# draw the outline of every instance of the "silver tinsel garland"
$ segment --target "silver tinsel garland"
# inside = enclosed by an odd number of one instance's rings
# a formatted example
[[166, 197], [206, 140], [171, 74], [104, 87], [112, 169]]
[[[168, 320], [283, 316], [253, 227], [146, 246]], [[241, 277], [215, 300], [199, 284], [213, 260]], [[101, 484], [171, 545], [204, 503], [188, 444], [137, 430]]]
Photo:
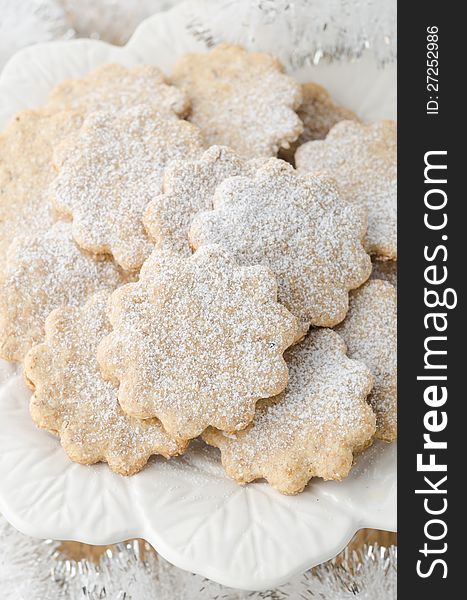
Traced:
[[307, 64], [316, 64], [323, 59], [330, 61], [359, 58], [365, 50], [371, 49], [380, 65], [396, 60], [396, 41], [397, 29], [395, 0], [199, 0], [195, 6], [189, 28], [195, 37], [210, 46], [223, 42], [239, 43], [250, 49], [259, 49], [272, 52], [291, 68], [301, 67]]
[[336, 559], [294, 578], [288, 583], [274, 590], [262, 592], [247, 592], [231, 589], [176, 568], [147, 548], [143, 557], [141, 553], [141, 545], [137, 542], [116, 545], [105, 553], [98, 565], [86, 560], [78, 561], [67, 560], [59, 551], [59, 543], [28, 538], [15, 530], [0, 515], [0, 582], [3, 598], [10, 600], [250, 600], [304, 600], [312, 598], [325, 600], [396, 600], [397, 547], [385, 548], [374, 546], [364, 546], [361, 551], [350, 553], [346, 551]]
[[[396, 59], [396, 0], [194, 0], [190, 4], [192, 14], [187, 27], [193, 36], [210, 46], [223, 41], [241, 44], [250, 49], [259, 49], [272, 52], [288, 66], [294, 68], [324, 60], [354, 59], [370, 48], [381, 65]], [[33, 43], [75, 35], [79, 37], [92, 37], [119, 44], [124, 43], [143, 19], [158, 11], [168, 9], [181, 0], [0, 0], [0, 66], [18, 49]]]

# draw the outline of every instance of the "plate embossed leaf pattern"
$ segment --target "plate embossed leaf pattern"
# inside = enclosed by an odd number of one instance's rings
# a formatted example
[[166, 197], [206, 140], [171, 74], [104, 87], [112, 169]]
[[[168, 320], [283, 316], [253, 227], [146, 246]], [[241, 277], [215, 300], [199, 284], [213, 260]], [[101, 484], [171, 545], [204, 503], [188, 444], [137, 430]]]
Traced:
[[[58, 439], [36, 428], [29, 417], [28, 404], [31, 393], [17, 368], [0, 360], [0, 510], [14, 526], [31, 536], [60, 539], [72, 539], [95, 544], [112, 543], [133, 537], [144, 537], [169, 561], [180, 567], [237, 588], [262, 589], [276, 587], [295, 574], [332, 557], [344, 547], [357, 529], [364, 527], [395, 529], [396, 445], [376, 444], [360, 456], [349, 477], [341, 482], [312, 481], [305, 492], [295, 497], [282, 496], [262, 481], [241, 488], [226, 477], [221, 467], [217, 450], [195, 442], [186, 455], [167, 461], [156, 456], [142, 472], [130, 478], [117, 476], [104, 465], [85, 466], [72, 463], [61, 449]], [[178, 56], [186, 52], [201, 51], [203, 46], [191, 37], [185, 27], [193, 12], [193, 3], [187, 2], [149, 19], [141, 25], [126, 47], [117, 48], [98, 41], [82, 40], [44, 44], [22, 50], [10, 60], [0, 78], [0, 128], [4, 127], [17, 109], [43, 104], [52, 86], [65, 78], [78, 77], [103, 63], [119, 62], [129, 66], [142, 62], [155, 64], [167, 73]], [[379, 69], [368, 55], [355, 63], [313, 66], [296, 74], [301, 81], [312, 79], [328, 87], [338, 102], [348, 106], [365, 119], [395, 118], [395, 68]]]

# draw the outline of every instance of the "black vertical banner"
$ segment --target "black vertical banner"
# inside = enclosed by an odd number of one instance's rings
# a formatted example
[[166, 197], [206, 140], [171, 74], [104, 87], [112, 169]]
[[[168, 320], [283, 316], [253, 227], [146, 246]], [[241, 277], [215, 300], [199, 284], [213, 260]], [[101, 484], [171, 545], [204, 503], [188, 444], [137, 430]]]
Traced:
[[427, 0], [421, 3], [398, 3], [398, 170], [399, 260], [398, 264], [399, 358], [399, 440], [398, 444], [399, 502], [399, 576], [398, 597], [425, 600], [467, 597], [467, 564], [460, 543], [467, 535], [466, 491], [467, 424], [464, 407], [467, 399], [460, 377], [467, 372], [467, 352], [465, 318], [465, 280], [467, 269], [466, 191], [461, 188], [461, 179], [467, 175], [467, 141], [464, 56], [465, 24], [454, 3]]

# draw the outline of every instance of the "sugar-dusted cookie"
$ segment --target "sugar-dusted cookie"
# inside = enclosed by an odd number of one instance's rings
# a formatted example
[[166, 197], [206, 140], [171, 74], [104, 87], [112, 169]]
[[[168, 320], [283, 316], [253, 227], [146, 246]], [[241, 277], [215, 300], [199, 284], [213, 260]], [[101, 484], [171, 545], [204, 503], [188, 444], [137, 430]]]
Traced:
[[349, 109], [336, 104], [327, 90], [322, 86], [314, 82], [310, 82], [302, 85], [303, 101], [297, 112], [302, 121], [304, 126], [304, 130], [299, 139], [299, 143], [301, 144], [311, 140], [324, 139], [335, 124], [343, 120], [359, 120], [354, 112]]
[[95, 254], [111, 254], [122, 268], [129, 271], [137, 270], [148, 256], [152, 247], [143, 227], [142, 216], [148, 202], [161, 192], [164, 168], [170, 160], [181, 158], [194, 158], [202, 153], [203, 143], [198, 128], [183, 120], [163, 119], [147, 109], [138, 107], [117, 115], [109, 112], [95, 113], [86, 119], [78, 135], [65, 141], [54, 155], [59, 173], [51, 188], [52, 201], [59, 212], [73, 218], [73, 236], [80, 247]]
[[370, 368], [375, 378], [375, 384], [369, 400], [376, 414], [377, 420], [376, 437], [387, 441], [393, 441], [397, 436], [397, 296], [395, 288], [388, 281], [378, 280], [370, 280], [365, 285], [351, 293], [349, 312], [344, 322], [340, 324], [337, 330], [343, 337], [348, 347], [348, 353], [350, 357], [363, 362]]
[[109, 111], [129, 108], [140, 105], [145, 105], [153, 111], [165, 117], [185, 117], [189, 110], [189, 100], [183, 91], [167, 82], [162, 72], [156, 67], [152, 65], [140, 65], [130, 68], [117, 64], [106, 64], [96, 69], [81, 79], [66, 80], [57, 85], [52, 92], [49, 99], [49, 105], [55, 109], [70, 109], [86, 114], [98, 111]]
[[282, 354], [297, 336], [297, 320], [276, 300], [277, 286], [274, 275], [265, 266], [239, 267], [225, 250], [215, 246], [209, 246], [188, 257], [156, 249], [142, 267], [139, 281], [122, 287], [112, 295], [109, 304], [109, 317], [114, 330], [100, 343], [98, 357], [104, 376], [120, 383], [118, 398], [123, 410], [133, 416], [141, 418], [158, 417], [169, 435], [183, 439], [195, 438], [210, 425], [229, 432], [244, 428], [253, 418], [257, 400], [281, 392], [287, 384], [288, 372]]
[[372, 272], [370, 278], [373, 279], [380, 279], [388, 281], [395, 287], [397, 288], [397, 261], [388, 261], [372, 260]]
[[167, 458], [184, 451], [185, 445], [170, 438], [156, 419], [141, 420], [126, 416], [118, 404], [117, 389], [112, 383], [103, 380], [96, 359], [97, 344], [111, 329], [105, 314], [108, 292], [98, 292], [81, 307], [67, 307], [53, 311], [46, 320], [45, 329], [46, 335], [44, 343], [34, 346], [27, 354], [24, 362], [25, 376], [34, 389], [30, 407], [32, 417], [37, 425], [59, 435], [63, 447], [73, 461], [85, 464], [91, 464], [102, 461], [108, 462], [111, 469], [123, 475], [130, 475], [140, 470], [152, 454], [161, 454]]
[[81, 125], [81, 116], [68, 111], [54, 112], [47, 109], [32, 110], [28, 109], [19, 112], [0, 136], [0, 271], [3, 270], [7, 249], [12, 239], [17, 236], [33, 232], [47, 231], [53, 222], [50, 203], [44, 196], [55, 175], [52, 163], [53, 148]]
[[375, 432], [375, 417], [366, 399], [373, 383], [373, 377], [365, 365], [347, 357], [345, 345], [339, 335], [328, 329], [315, 329], [299, 344], [288, 350], [285, 355], [289, 370], [289, 382], [285, 391], [275, 398], [259, 403], [253, 423], [245, 429], [232, 435], [210, 428], [204, 433], [203, 438], [210, 444], [220, 448], [224, 467], [228, 475], [243, 484], [264, 477], [270, 484], [283, 493], [292, 494], [302, 491], [309, 480], [316, 476], [326, 479], [340, 479], [347, 476], [353, 462], [353, 452], [367, 445]]
[[335, 124], [343, 120], [358, 120], [358, 117], [349, 109], [336, 104], [327, 90], [322, 86], [314, 82], [310, 82], [302, 85], [302, 94], [303, 98], [302, 103], [297, 112], [304, 126], [303, 131], [297, 141], [293, 143], [289, 149], [285, 149], [280, 152], [280, 157], [293, 163], [293, 158], [297, 147], [311, 140], [324, 139]]
[[282, 66], [277, 59], [267, 54], [251, 53], [237, 46], [222, 44], [206, 54], [188, 54], [179, 59], [175, 65], [171, 80], [186, 92], [192, 104], [190, 120], [200, 127], [209, 145], [219, 144], [229, 146], [244, 157], [275, 156], [281, 147], [287, 148], [302, 132], [302, 124], [295, 112], [301, 102], [301, 86], [290, 77], [284, 74]]
[[52, 310], [67, 305], [78, 306], [85, 301], [88, 295], [102, 289], [113, 289], [127, 279], [110, 259], [96, 260], [92, 255], [87, 255], [80, 250], [72, 239], [70, 223], [58, 222], [46, 233], [40, 233], [21, 238], [15, 238], [8, 249], [7, 262], [0, 284], [0, 355], [3, 359], [20, 361], [32, 345], [43, 340], [45, 319]]
[[163, 192], [152, 200], [146, 210], [143, 221], [147, 231], [152, 240], [158, 245], [168, 246], [179, 252], [191, 253], [188, 241], [188, 232], [194, 216], [200, 211], [212, 209], [214, 192], [219, 184], [229, 177], [241, 175], [251, 175], [261, 159], [247, 161], [241, 158], [231, 149], [221, 146], [211, 146], [200, 158], [193, 160], [175, 160], [166, 169], [164, 175]]
[[303, 173], [317, 173], [334, 178], [338, 186], [342, 198], [366, 211], [368, 215], [368, 228], [365, 245], [368, 252], [377, 257], [393, 260], [397, 258], [397, 172], [396, 156], [397, 146], [397, 130], [395, 121], [382, 121], [370, 124], [363, 124], [353, 121], [342, 121], [333, 127], [325, 140], [311, 141], [298, 148], [295, 157], [297, 169]]
[[299, 318], [305, 331], [309, 324], [332, 327], [345, 317], [348, 307], [348, 291], [361, 285], [369, 276], [371, 269], [370, 257], [363, 251], [362, 242], [365, 232], [365, 223], [350, 204], [341, 202], [334, 187], [325, 179], [311, 176], [301, 176], [287, 163], [278, 159], [268, 159], [256, 172], [255, 176], [227, 178], [217, 189], [214, 198], [214, 210], [199, 213], [194, 219], [190, 231], [190, 240], [194, 248], [211, 243], [218, 243], [230, 251], [241, 265], [263, 264], [269, 266], [278, 278], [280, 301]]

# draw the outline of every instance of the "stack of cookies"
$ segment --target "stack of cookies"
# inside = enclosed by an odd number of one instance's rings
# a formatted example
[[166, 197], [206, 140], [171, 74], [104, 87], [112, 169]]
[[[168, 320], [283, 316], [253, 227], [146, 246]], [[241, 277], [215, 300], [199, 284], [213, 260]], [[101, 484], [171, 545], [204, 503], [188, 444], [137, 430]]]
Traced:
[[183, 453], [195, 437], [219, 448], [226, 473], [241, 484], [263, 478], [284, 494], [301, 492], [311, 478], [340, 479], [348, 475], [356, 455], [376, 438], [390, 442], [396, 438], [396, 124], [392, 122], [363, 123], [349, 110], [335, 104], [325, 89], [311, 82], [302, 86], [287, 75], [274, 57], [222, 44], [207, 54], [182, 56], [168, 79], [154, 66], [105, 65], [82, 79], [66, 81], [55, 87], [45, 107], [19, 112], [0, 138], [0, 352], [5, 360], [22, 362], [26, 380], [34, 391], [29, 409], [36, 425], [57, 435], [71, 460], [88, 465], [104, 460], [117, 473], [128, 476], [142, 469], [152, 455], [171, 457]]

